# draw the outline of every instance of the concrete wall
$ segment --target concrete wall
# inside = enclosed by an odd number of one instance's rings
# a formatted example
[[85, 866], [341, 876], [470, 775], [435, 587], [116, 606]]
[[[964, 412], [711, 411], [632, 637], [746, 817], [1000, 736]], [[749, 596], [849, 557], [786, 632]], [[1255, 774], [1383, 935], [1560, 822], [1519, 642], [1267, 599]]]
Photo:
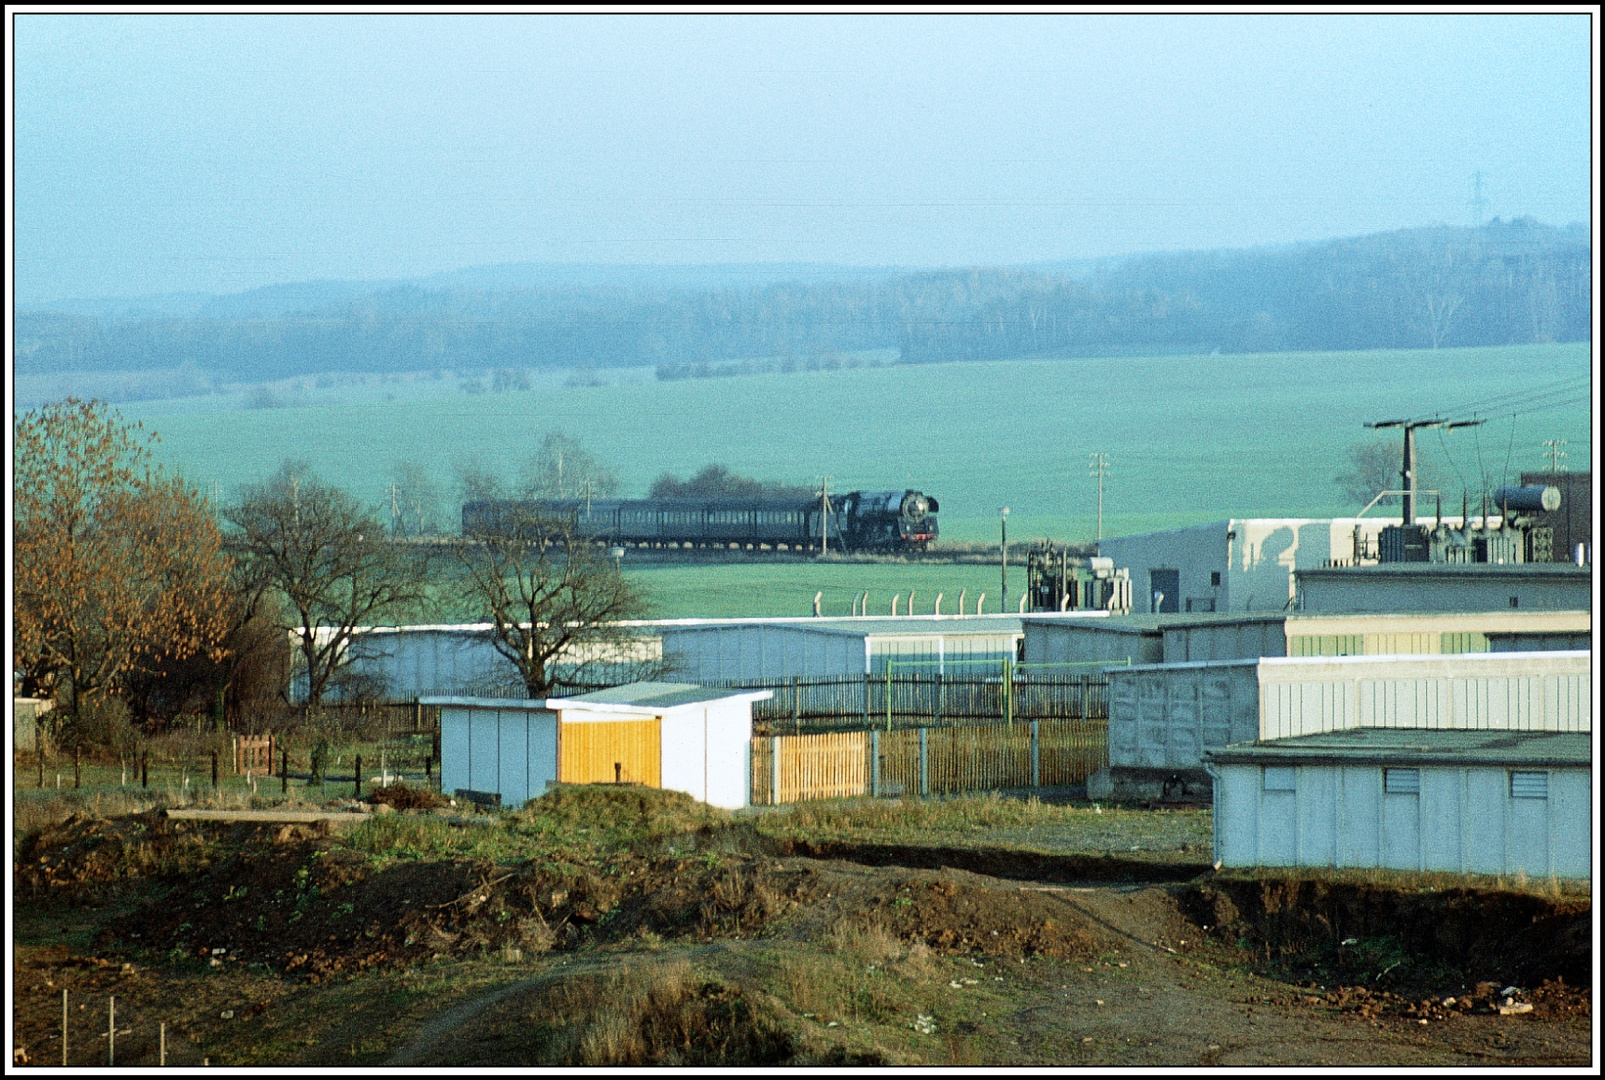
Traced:
[[1107, 620], [1078, 624], [1052, 623], [1027, 620], [1024, 625], [1024, 662], [1029, 663], [1088, 663], [1102, 661], [1150, 664], [1163, 662], [1163, 637], [1159, 630], [1107, 625]]
[[1591, 651], [1592, 637], [1588, 630], [1577, 631], [1543, 632], [1497, 632], [1487, 634], [1490, 652], [1580, 651]]
[[1460, 571], [1391, 570], [1387, 565], [1336, 570], [1321, 570], [1299, 575], [1299, 610], [1305, 612], [1393, 612], [1592, 611], [1592, 581], [1588, 570], [1552, 564], [1535, 564], [1530, 570], [1486, 568], [1475, 564]]
[[1550, 769], [1547, 799], [1512, 798], [1508, 769], [1496, 767], [1419, 766], [1419, 794], [1385, 793], [1383, 766], [1323, 764], [1279, 765], [1284, 770], [1268, 786], [1294, 790], [1268, 790], [1265, 766], [1241, 764], [1221, 765], [1214, 789], [1215, 857], [1225, 866], [1381, 868], [1407, 870], [1588, 879], [1591, 875], [1591, 778], [1589, 769]]
[[1353, 530], [1357, 520], [1368, 543], [1374, 546], [1381, 529], [1395, 521], [1384, 518], [1296, 519], [1262, 518], [1229, 520], [1175, 530], [1106, 539], [1099, 543], [1099, 552], [1130, 572], [1133, 592], [1133, 613], [1151, 613], [1151, 571], [1173, 569], [1179, 573], [1177, 613], [1202, 611], [1233, 612], [1286, 610], [1294, 595], [1293, 570], [1324, 566], [1330, 559], [1347, 560], [1353, 556]]
[[1260, 620], [1163, 628], [1162, 634], [1164, 662], [1168, 663], [1247, 659], [1265, 656], [1284, 656], [1287, 651], [1287, 633], [1284, 629], [1285, 619], [1281, 615]]
[[1111, 669], [1109, 697], [1109, 759], [1111, 768], [1177, 771], [1202, 769], [1202, 750], [1255, 739], [1258, 732], [1258, 688], [1254, 661], [1225, 664], [1172, 665], [1128, 671]]
[[1286, 738], [1354, 728], [1383, 727], [1390, 728], [1589, 732], [1591, 728], [1592, 690], [1589, 653], [1551, 652], [1534, 654], [1496, 653], [1403, 657], [1265, 658], [1258, 663], [1259, 739]]
[[448, 793], [460, 789], [501, 793], [503, 807], [516, 808], [529, 799], [539, 797], [557, 777], [557, 714], [541, 708], [441, 705], [441, 789]]

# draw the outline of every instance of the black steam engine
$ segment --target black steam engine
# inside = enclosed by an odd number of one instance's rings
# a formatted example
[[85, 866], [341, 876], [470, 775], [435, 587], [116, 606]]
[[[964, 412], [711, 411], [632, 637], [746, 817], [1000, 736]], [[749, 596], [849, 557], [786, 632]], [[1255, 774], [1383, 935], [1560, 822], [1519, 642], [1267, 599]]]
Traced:
[[824, 549], [848, 552], [903, 552], [924, 550], [938, 538], [937, 500], [914, 490], [878, 492], [852, 492], [824, 499], [770, 498], [691, 498], [625, 500], [565, 499], [535, 502], [498, 500], [468, 502], [462, 508], [462, 528], [465, 536], [505, 533], [519, 520], [534, 515], [567, 519], [580, 537], [621, 546], [734, 547], [800, 551]]

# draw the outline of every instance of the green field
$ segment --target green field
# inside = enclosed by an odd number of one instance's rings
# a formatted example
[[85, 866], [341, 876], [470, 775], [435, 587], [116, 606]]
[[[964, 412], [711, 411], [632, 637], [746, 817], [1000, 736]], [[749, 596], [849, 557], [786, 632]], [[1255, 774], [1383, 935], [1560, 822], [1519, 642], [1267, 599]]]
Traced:
[[[833, 490], [916, 487], [940, 499], [942, 537], [954, 543], [997, 542], [997, 507], [1008, 505], [1010, 539], [1092, 540], [1097, 492], [1086, 461], [1094, 450], [1110, 455], [1103, 531], [1110, 536], [1234, 516], [1322, 516], [1354, 512], [1333, 483], [1352, 444], [1370, 439], [1365, 420], [1424, 415], [1590, 373], [1590, 345], [1578, 344], [1452, 350], [980, 362], [799, 373], [466, 394], [443, 382], [441, 396], [385, 400], [380, 386], [365, 401], [344, 389], [321, 393], [308, 379], [302, 407], [218, 410], [185, 400], [141, 402], [120, 409], [162, 435], [161, 454], [204, 490], [216, 483], [226, 497], [241, 483], [265, 477], [287, 457], [307, 461], [326, 479], [386, 505], [392, 467], [403, 459], [423, 463], [449, 491], [455, 461], [476, 456], [512, 475], [549, 429], [573, 434], [621, 477], [627, 495], [639, 496], [665, 470], [683, 476], [712, 461], [766, 479], [806, 482], [829, 473]], [[951, 611], [960, 587], [998, 597], [996, 569], [891, 565], [819, 567], [644, 567], [633, 570], [660, 600], [660, 614], [808, 614], [815, 590], [825, 589], [825, 611], [845, 614], [858, 590], [872, 591], [871, 611], [888, 611], [892, 593], [916, 588], [922, 610], [942, 590]], [[1580, 470], [1590, 458], [1593, 414], [1580, 394], [1570, 403], [1518, 415], [1490, 409], [1484, 427], [1422, 436], [1473, 492], [1543, 465], [1541, 440], [1566, 439], [1570, 464]]]

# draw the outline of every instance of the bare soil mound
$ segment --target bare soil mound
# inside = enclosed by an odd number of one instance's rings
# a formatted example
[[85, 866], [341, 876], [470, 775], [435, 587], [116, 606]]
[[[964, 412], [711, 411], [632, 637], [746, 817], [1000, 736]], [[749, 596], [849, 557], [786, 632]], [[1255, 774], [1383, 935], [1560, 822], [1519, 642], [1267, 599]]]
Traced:
[[1474, 888], [1412, 889], [1306, 878], [1253, 879], [1220, 876], [1176, 889], [1181, 910], [1215, 941], [1249, 951], [1266, 973], [1301, 986], [1339, 988], [1310, 997], [1369, 1015], [1391, 1014], [1435, 1019], [1452, 1012], [1489, 1012], [1505, 988], [1524, 989], [1521, 1001], [1560, 1015], [1586, 1014], [1593, 965], [1591, 912], [1589, 900]]

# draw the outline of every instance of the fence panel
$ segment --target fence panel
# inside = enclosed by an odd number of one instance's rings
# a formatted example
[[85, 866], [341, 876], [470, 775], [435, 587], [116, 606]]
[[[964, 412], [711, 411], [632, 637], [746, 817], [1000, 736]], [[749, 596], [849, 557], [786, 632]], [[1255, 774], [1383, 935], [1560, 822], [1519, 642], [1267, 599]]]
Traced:
[[[874, 789], [882, 796], [934, 795], [1032, 786], [1032, 723], [906, 728], [873, 734], [879, 749], [879, 762], [869, 762], [870, 732], [860, 732], [753, 739], [753, 804], [774, 802], [772, 745], [780, 746], [779, 803], [860, 795]], [[1060, 719], [1037, 722], [1037, 783], [1043, 787], [1079, 783], [1107, 764], [1107, 720]], [[878, 782], [872, 785], [868, 769], [878, 767]], [[922, 736], [924, 745], [924, 784], [921, 763]]]
[[1039, 720], [1039, 742], [1040, 784], [1047, 786], [1081, 783], [1108, 763], [1108, 721], [1103, 719]]
[[862, 795], [868, 791], [867, 760], [867, 736], [863, 731], [819, 735], [783, 737], [780, 741], [779, 780], [779, 802], [784, 803], [813, 799], [841, 798]]

